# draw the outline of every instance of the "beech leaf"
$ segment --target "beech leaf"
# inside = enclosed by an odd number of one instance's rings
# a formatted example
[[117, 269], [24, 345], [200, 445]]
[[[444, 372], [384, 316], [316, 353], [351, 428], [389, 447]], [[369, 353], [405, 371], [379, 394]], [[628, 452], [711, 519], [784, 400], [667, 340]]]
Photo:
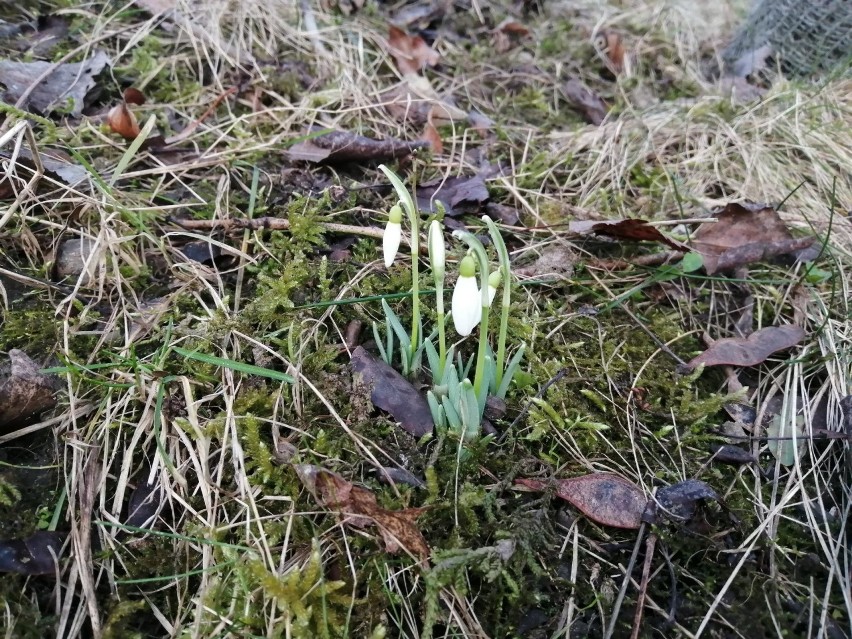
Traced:
[[[567, 479], [556, 480], [556, 494], [570, 503], [590, 519], [602, 525], [628, 529], [636, 529], [640, 527], [642, 515], [648, 502], [642, 489], [631, 482], [617, 475], [608, 473], [594, 473]], [[543, 481], [528, 479], [517, 479], [515, 483], [536, 490], [547, 490], [549, 483]]]
[[709, 366], [729, 365], [734, 366], [753, 366], [761, 363], [774, 353], [778, 351], [790, 348], [798, 344], [806, 337], [806, 333], [801, 327], [794, 325], [784, 325], [773, 327], [767, 327], [754, 332], [746, 338], [728, 338], [717, 340], [705, 351], [687, 363], [687, 369], [692, 370], [700, 365]]
[[359, 346], [353, 351], [350, 363], [357, 383], [362, 384], [370, 391], [371, 402], [377, 407], [390, 413], [392, 417], [400, 423], [403, 429], [418, 438], [432, 432], [434, 424], [427, 400], [413, 385], [389, 365], [367, 352], [363, 347]]
[[692, 238], [692, 246], [703, 256], [705, 271], [709, 275], [780, 255], [788, 254], [811, 246], [815, 241], [814, 237], [794, 238], [776, 210], [770, 207], [753, 208], [737, 203], [730, 203], [715, 215], [717, 222], [706, 222], [699, 227]]
[[665, 235], [656, 227], [641, 219], [628, 218], [628, 219], [608, 221], [570, 221], [568, 228], [569, 232], [580, 235], [592, 234], [605, 236], [618, 240], [659, 242], [667, 245], [677, 250], [687, 252], [691, 250], [688, 246]]

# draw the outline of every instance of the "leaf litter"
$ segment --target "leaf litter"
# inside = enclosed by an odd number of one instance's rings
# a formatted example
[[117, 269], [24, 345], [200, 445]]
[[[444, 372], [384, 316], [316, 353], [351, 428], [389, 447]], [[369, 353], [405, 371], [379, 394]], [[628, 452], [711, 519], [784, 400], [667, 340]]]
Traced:
[[[638, 529], [642, 522], [642, 516], [648, 502], [643, 490], [631, 482], [617, 475], [608, 473], [595, 473], [567, 479], [554, 480], [556, 495], [572, 504], [591, 520], [602, 525], [628, 529]], [[515, 483], [537, 491], [546, 491], [551, 484], [545, 481], [530, 479], [517, 479]]]
[[726, 338], [714, 341], [708, 349], [688, 362], [687, 366], [691, 371], [700, 365], [709, 366], [727, 365], [732, 366], [753, 366], [761, 363], [776, 352], [794, 347], [800, 343], [808, 334], [800, 326], [788, 325], [767, 327], [754, 332], [745, 338]]
[[21, 62], [6, 60], [0, 61], [0, 84], [5, 85], [6, 89], [2, 96], [5, 102], [15, 104], [23, 98], [23, 108], [45, 115], [59, 109], [73, 117], [79, 117], [85, 105], [85, 98], [96, 85], [96, 78], [111, 62], [105, 51], [97, 51], [85, 61], [76, 63], [64, 63], [57, 65], [45, 61]]
[[376, 526], [379, 530], [387, 551], [393, 553], [404, 550], [424, 561], [429, 559], [430, 550], [421, 532], [416, 525], [417, 518], [426, 511], [426, 508], [409, 508], [398, 510], [390, 510], [380, 507], [373, 492], [346, 480], [338, 474], [316, 465], [298, 464], [294, 467], [301, 481], [321, 506], [337, 512], [345, 517], [345, 523], [358, 528]]
[[744, 265], [792, 253], [811, 246], [816, 240], [812, 237], [794, 238], [776, 210], [770, 207], [748, 207], [742, 204], [730, 203], [715, 215], [717, 221], [702, 224], [693, 235], [691, 245], [703, 256], [705, 272], [710, 275], [723, 271], [728, 271]]
[[400, 423], [403, 429], [414, 436], [419, 438], [432, 432], [434, 426], [430, 408], [426, 399], [411, 383], [390, 366], [365, 350], [362, 346], [358, 346], [352, 353], [350, 364], [357, 386], [364, 386], [370, 393], [371, 402], [377, 407], [387, 412]]

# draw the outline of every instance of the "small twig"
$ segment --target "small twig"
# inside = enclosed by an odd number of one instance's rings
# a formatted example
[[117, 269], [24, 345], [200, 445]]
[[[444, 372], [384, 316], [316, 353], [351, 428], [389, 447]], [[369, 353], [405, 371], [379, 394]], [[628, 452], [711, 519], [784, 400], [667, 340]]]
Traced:
[[646, 542], [645, 557], [643, 567], [642, 579], [637, 600], [636, 610], [634, 615], [633, 628], [631, 635], [631, 639], [638, 639], [641, 625], [648, 585], [651, 565], [657, 538], [653, 532], [649, 534]]
[[[250, 219], [244, 218], [232, 218], [208, 220], [201, 220], [181, 219], [170, 217], [166, 220], [178, 225], [187, 230], [222, 230], [229, 232], [244, 230], [290, 230], [290, 221], [284, 218], [264, 217]], [[383, 239], [384, 230], [376, 227], [367, 227], [327, 222], [318, 223], [329, 232], [335, 233], [361, 235], [378, 239]]]

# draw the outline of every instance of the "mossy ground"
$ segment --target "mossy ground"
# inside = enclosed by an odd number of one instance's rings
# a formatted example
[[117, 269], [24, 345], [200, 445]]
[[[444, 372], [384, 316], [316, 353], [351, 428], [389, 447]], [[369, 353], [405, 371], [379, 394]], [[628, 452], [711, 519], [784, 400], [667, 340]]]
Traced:
[[[5, 606], [0, 626], [10, 636], [41, 636], [61, 628], [70, 636], [112, 636], [473, 637], [630, 636], [638, 592], [632, 585], [611, 624], [638, 533], [596, 525], [553, 496], [514, 488], [515, 477], [560, 478], [601, 471], [619, 473], [651, 492], [689, 477], [705, 480], [720, 494], [723, 504], [707, 503], [688, 524], [662, 521], [643, 530], [658, 536], [640, 636], [690, 636], [706, 622], [706, 636], [809, 636], [814, 624], [848, 623], [841, 578], [831, 570], [840, 518], [817, 523], [805, 502], [821, 492], [844, 513], [842, 441], [808, 445], [803, 469], [779, 468], [759, 442], [751, 445], [760, 465], [731, 467], [707, 461], [732, 398], [760, 406], [773, 387], [810, 397], [843, 393], [848, 353], [825, 342], [849, 334], [844, 295], [850, 255], [834, 235], [815, 264], [827, 277], [808, 276], [801, 264], [755, 264], [745, 281], [646, 267], [607, 271], [601, 260], [636, 258], [657, 249], [568, 237], [568, 211], [669, 220], [695, 216], [728, 198], [781, 200], [801, 180], [788, 205], [805, 211], [790, 224], [826, 232], [832, 198], [848, 196], [848, 183], [826, 191], [827, 177], [841, 163], [823, 138], [809, 150], [820, 162], [790, 163], [785, 131], [766, 131], [767, 166], [784, 165], [789, 175], [745, 169], [728, 151], [745, 141], [723, 137], [746, 120], [807, 98], [826, 102], [813, 121], [824, 126], [837, 95], [808, 82], [782, 88], [760, 109], [708, 95], [701, 66], [738, 15], [730, 3], [702, 35], [700, 16], [636, 2], [620, 9], [595, 3], [553, 6], [518, 17], [533, 33], [502, 54], [494, 50], [493, 29], [515, 9], [499, 3], [477, 3], [482, 12], [455, 11], [437, 22], [442, 65], [426, 73], [435, 88], [495, 120], [485, 137], [463, 123], [441, 129], [449, 153], [425, 154], [396, 165], [409, 184], [497, 165], [511, 168], [488, 184], [493, 202], [518, 209], [522, 223], [504, 231], [510, 250], [524, 263], [553, 244], [570, 245], [575, 261], [570, 278], [515, 281], [508, 343], [527, 345], [523, 384], [510, 390], [499, 433], [528, 408], [504, 439], [489, 438], [463, 447], [443, 433], [418, 442], [354, 389], [342, 335], [357, 322], [364, 343], [383, 311], [376, 296], [409, 291], [409, 266], [378, 267], [378, 241], [369, 235], [334, 233], [328, 223], [379, 228], [393, 198], [374, 165], [308, 166], [287, 162], [282, 153], [312, 125], [414, 139], [421, 129], [390, 118], [375, 96], [398, 81], [383, 46], [387, 8], [370, 2], [355, 16], [316, 8], [327, 33], [312, 35], [295, 8], [221, 2], [222, 21], [199, 12], [206, 36], [186, 23], [160, 24], [134, 5], [41, 3], [3, 18], [66, 10], [73, 34], [48, 57], [57, 61], [109, 17], [125, 29], [100, 41], [115, 61], [85, 119], [36, 131], [40, 143], [69, 151], [109, 178], [126, 148], [99, 120], [130, 84], [149, 96], [139, 121], [154, 115], [161, 132], [188, 125], [231, 85], [239, 86], [173, 157], [138, 156], [113, 186], [101, 181], [88, 195], [54, 186], [36, 194], [0, 234], [3, 268], [50, 281], [50, 257], [69, 227], [99, 241], [105, 251], [93, 277], [15, 293], [3, 311], [0, 352], [15, 348], [68, 367], [56, 416], [84, 404], [94, 407], [84, 418], [2, 445], [0, 536], [18, 538], [48, 526], [66, 530], [84, 507], [96, 522], [91, 594], [75, 582], [66, 593], [52, 577], [10, 576], [0, 587]], [[383, 508], [428, 507], [418, 522], [433, 553], [427, 570], [403, 554], [387, 554], [375, 530], [354, 528], [317, 505], [290, 462], [318, 464], [372, 490]], [[797, 319], [812, 333], [801, 356], [777, 355], [748, 378], [752, 392], [729, 393], [723, 372], [682, 375], [677, 365], [705, 348], [701, 335], [730, 336], [748, 294], [761, 327]], [[611, 120], [597, 130], [567, 105], [560, 86], [578, 76], [612, 106]], [[622, 34], [635, 60], [632, 77], [616, 77], [594, 47], [595, 26], [603, 17]], [[151, 480], [163, 505], [156, 530], [144, 536], [122, 529], [131, 493]], [[288, 219], [289, 230], [182, 232], [169, 216], [206, 220], [246, 216]], [[291, 385], [175, 355], [175, 346], [294, 375]], [[385, 485], [364, 453], [365, 447], [387, 465], [399, 464], [425, 481], [424, 488]], [[180, 248], [200, 236], [227, 248], [214, 264], [187, 260]], [[79, 490], [83, 469], [95, 467], [100, 478], [93, 503]], [[424, 325], [434, 322], [433, 295], [423, 294]], [[404, 297], [390, 304], [406, 322], [412, 303]], [[640, 551], [631, 575], [638, 582], [644, 557]], [[62, 560], [62, 584], [75, 557]], [[461, 246], [450, 246], [450, 262], [462, 256]], [[560, 376], [533, 404], [538, 388]], [[421, 269], [421, 289], [433, 287]], [[100, 624], [87, 620], [94, 605]], [[288, 460], [275, 449], [284, 440]]]

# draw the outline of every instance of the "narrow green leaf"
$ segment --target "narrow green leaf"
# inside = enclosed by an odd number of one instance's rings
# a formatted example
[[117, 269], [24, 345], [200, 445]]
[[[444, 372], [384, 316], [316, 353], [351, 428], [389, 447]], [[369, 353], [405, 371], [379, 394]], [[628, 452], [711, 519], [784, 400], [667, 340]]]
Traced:
[[177, 347], [173, 347], [174, 352], [184, 357], [198, 361], [231, 369], [246, 374], [264, 377], [278, 381], [290, 383], [294, 381], [293, 377], [287, 374], [277, 371], [233, 360], [210, 355]]

